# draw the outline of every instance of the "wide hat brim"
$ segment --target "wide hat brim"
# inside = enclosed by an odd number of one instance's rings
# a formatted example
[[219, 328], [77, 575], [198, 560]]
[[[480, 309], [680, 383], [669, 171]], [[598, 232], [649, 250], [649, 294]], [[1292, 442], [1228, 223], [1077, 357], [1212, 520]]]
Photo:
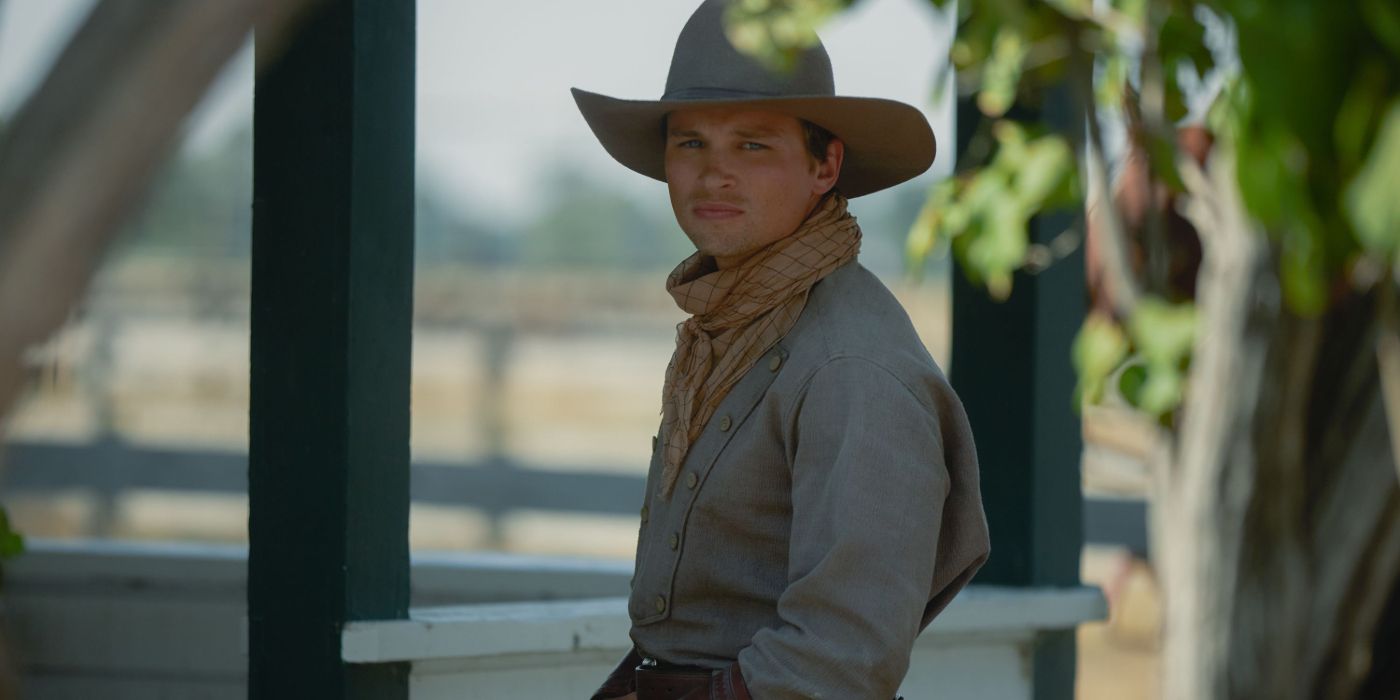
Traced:
[[665, 115], [679, 109], [735, 107], [778, 112], [817, 124], [837, 136], [845, 145], [845, 156], [836, 189], [849, 198], [872, 193], [912, 179], [927, 170], [935, 159], [936, 139], [922, 112], [909, 105], [888, 99], [828, 95], [666, 100], [623, 100], [575, 88], [571, 90], [577, 105], [596, 137], [614, 159], [636, 172], [664, 182]]

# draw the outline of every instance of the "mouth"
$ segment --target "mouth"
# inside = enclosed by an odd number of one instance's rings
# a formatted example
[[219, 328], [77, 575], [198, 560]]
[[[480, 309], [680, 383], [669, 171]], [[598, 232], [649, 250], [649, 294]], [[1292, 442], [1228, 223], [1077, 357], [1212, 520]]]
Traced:
[[720, 202], [701, 202], [692, 206], [691, 211], [697, 218], [711, 220], [719, 220], [733, 218], [744, 214], [743, 209], [733, 205]]

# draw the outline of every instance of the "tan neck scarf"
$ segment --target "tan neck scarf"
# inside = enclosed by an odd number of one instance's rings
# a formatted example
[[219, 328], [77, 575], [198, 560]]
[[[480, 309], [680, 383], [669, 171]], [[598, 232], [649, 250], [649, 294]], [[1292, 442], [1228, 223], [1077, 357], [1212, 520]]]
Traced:
[[663, 452], [662, 493], [669, 498], [689, 449], [730, 389], [796, 322], [815, 283], [856, 256], [862, 235], [854, 217], [847, 213], [847, 200], [837, 192], [826, 198], [792, 235], [782, 238], [730, 269], [716, 270], [712, 258], [696, 253], [681, 263], [669, 276], [666, 286], [680, 308], [694, 315], [678, 326], [677, 347], [666, 373], [663, 394], [662, 446]]

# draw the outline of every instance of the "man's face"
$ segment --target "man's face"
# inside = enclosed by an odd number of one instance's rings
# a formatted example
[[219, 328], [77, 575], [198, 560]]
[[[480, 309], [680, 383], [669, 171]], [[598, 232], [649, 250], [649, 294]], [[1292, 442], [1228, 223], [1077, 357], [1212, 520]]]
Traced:
[[679, 225], [701, 253], [714, 257], [719, 268], [734, 266], [760, 249], [796, 231], [821, 197], [837, 182], [844, 146], [834, 138], [824, 161], [818, 162], [809, 154], [801, 124], [796, 118], [776, 112], [733, 108], [681, 109], [668, 115], [665, 169], [672, 207]]

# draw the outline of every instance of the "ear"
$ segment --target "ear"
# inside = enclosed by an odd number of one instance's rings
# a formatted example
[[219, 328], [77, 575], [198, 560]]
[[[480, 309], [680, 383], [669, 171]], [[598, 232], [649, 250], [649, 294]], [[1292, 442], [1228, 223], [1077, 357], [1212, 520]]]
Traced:
[[816, 179], [814, 183], [814, 192], [819, 195], [824, 195], [833, 188], [839, 178], [840, 173], [844, 158], [844, 144], [839, 138], [832, 138], [827, 145], [826, 156], [822, 161], [816, 163]]

